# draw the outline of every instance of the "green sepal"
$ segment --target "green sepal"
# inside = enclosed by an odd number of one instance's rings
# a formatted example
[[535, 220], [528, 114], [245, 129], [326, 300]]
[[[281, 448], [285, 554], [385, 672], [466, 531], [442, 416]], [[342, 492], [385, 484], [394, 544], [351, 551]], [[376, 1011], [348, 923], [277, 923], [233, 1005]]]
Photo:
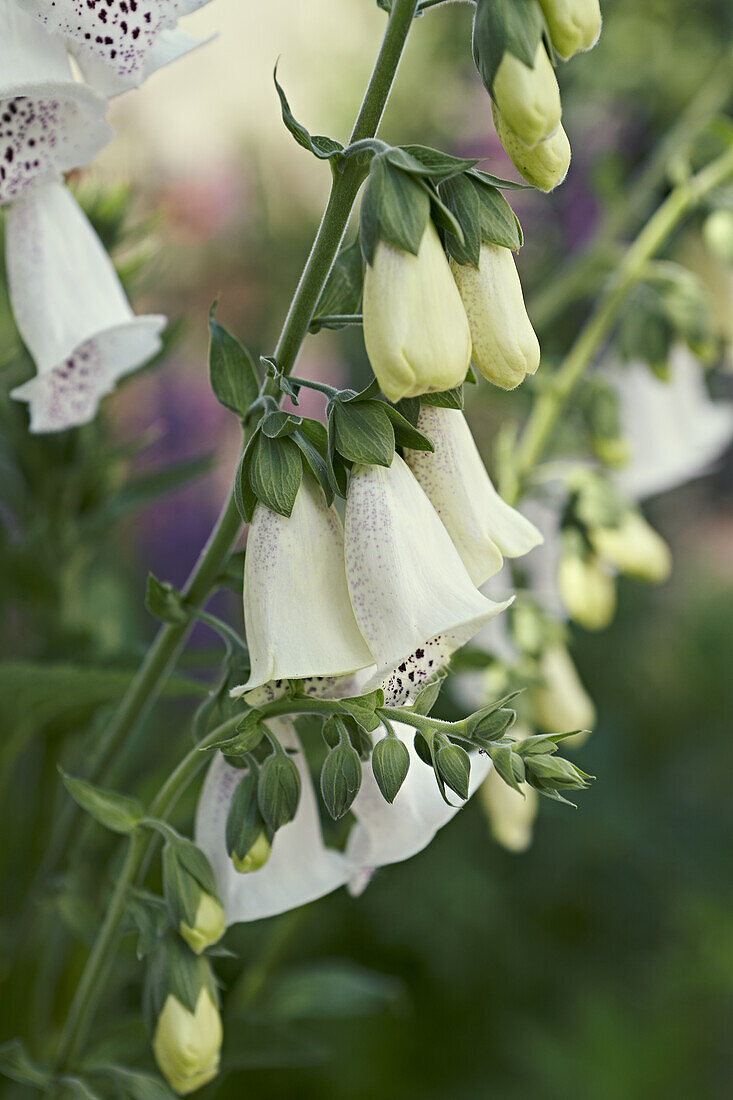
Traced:
[[362, 768], [359, 755], [347, 737], [342, 737], [338, 745], [332, 748], [327, 755], [320, 773], [320, 788], [324, 803], [330, 815], [334, 820], [338, 820], [348, 812], [360, 788], [362, 777]]
[[338, 700], [339, 707], [350, 715], [366, 730], [370, 732], [378, 728], [380, 722], [376, 715], [376, 710], [384, 705], [384, 692], [380, 687], [366, 694]]
[[335, 449], [348, 461], [360, 464], [390, 466], [393, 458], [395, 445], [395, 433], [384, 403], [376, 400], [346, 403], [334, 400], [329, 407], [329, 420], [333, 422]]
[[400, 446], [415, 450], [434, 452], [434, 447], [430, 439], [415, 426], [394, 406], [385, 402], [379, 402], [384, 406], [386, 413], [390, 420], [394, 431], [395, 442]]
[[282, 117], [286, 127], [298, 144], [320, 159], [329, 159], [336, 158], [340, 161], [344, 146], [336, 140], [320, 135], [311, 135], [303, 125], [297, 122], [291, 111], [284, 91], [277, 79], [277, 65], [273, 74], [274, 81], [280, 101]]
[[441, 184], [440, 192], [444, 200], [463, 229], [463, 241], [449, 231], [446, 235], [446, 246], [450, 254], [457, 263], [479, 265], [481, 243], [486, 243], [517, 250], [524, 243], [521, 226], [514, 212], [500, 190], [479, 173], [470, 172]]
[[209, 314], [209, 375], [211, 387], [219, 402], [241, 419], [245, 418], [251, 404], [257, 399], [260, 389], [260, 382], [252, 356], [235, 337], [216, 321], [214, 315], [217, 304], [216, 300], [212, 305]]
[[295, 414], [286, 412], [280, 408], [266, 414], [259, 425], [261, 433], [271, 439], [289, 438], [302, 424], [303, 418]]
[[513, 789], [521, 793], [520, 783], [524, 780], [523, 769], [517, 766], [517, 762], [521, 762], [511, 744], [493, 747], [490, 754], [494, 768], [502, 780]]
[[150, 572], [147, 579], [145, 599], [145, 606], [148, 612], [161, 622], [173, 625], [179, 625], [187, 622], [191, 616], [183, 604], [183, 599], [180, 592], [169, 583], [160, 581]]
[[439, 674], [423, 686], [414, 698], [412, 705], [410, 709], [415, 713], [426, 716], [430, 713], [438, 698], [446, 676], [445, 674]]
[[59, 772], [65, 787], [76, 803], [99, 823], [111, 831], [125, 835], [131, 833], [139, 824], [145, 814], [144, 807], [138, 799], [129, 797], [110, 790], [98, 787], [82, 779], [70, 776], [59, 766]]
[[196, 956], [177, 935], [169, 934], [162, 941], [150, 957], [144, 985], [143, 998], [144, 1017], [150, 1033], [154, 1033], [158, 1018], [169, 994], [174, 996], [188, 1012], [194, 1013], [201, 990], [207, 989], [215, 1005], [219, 1005], [219, 994], [217, 985], [210, 963], [204, 954]]
[[227, 852], [232, 859], [243, 860], [263, 832], [267, 832], [267, 826], [259, 808], [258, 797], [258, 778], [256, 773], [251, 769], [241, 780], [233, 796], [226, 822], [225, 838]]
[[430, 214], [430, 197], [421, 180], [414, 178], [404, 171], [395, 167], [383, 156], [376, 156], [372, 161], [365, 192], [362, 199], [360, 217], [360, 237], [362, 252], [367, 263], [372, 264], [377, 243], [380, 239], [403, 251], [417, 255]]
[[395, 736], [387, 736], [378, 742], [374, 747], [372, 755], [372, 769], [374, 777], [381, 792], [386, 801], [391, 804], [394, 800], [405, 780], [410, 766], [410, 755], [408, 749], [400, 739]]
[[492, 95], [494, 79], [505, 52], [511, 53], [531, 69], [534, 65], [534, 57], [545, 28], [544, 18], [537, 0], [477, 0], [474, 20], [472, 45], [475, 64], [487, 91]]
[[272, 830], [276, 831], [294, 818], [299, 803], [301, 788], [300, 776], [295, 763], [281, 750], [272, 753], [262, 764], [258, 778], [258, 801], [261, 814]]
[[468, 754], [461, 746], [448, 742], [440, 745], [435, 755], [435, 767], [444, 783], [461, 798], [464, 800], [468, 799], [471, 761]]
[[301, 453], [297, 445], [290, 438], [272, 439], [262, 433], [258, 433], [252, 452], [248, 470], [249, 484], [256, 498], [270, 510], [286, 517], [290, 517], [300, 485], [303, 471]]
[[459, 158], [430, 147], [419, 145], [407, 145], [390, 149], [384, 156], [393, 166], [408, 172], [412, 175], [425, 177], [436, 185], [446, 180], [474, 167], [478, 162], [478, 158]]
[[332, 484], [327, 456], [328, 452], [328, 440], [327, 431], [324, 425], [318, 421], [305, 418], [298, 429], [292, 434], [291, 439], [300, 449], [305, 463], [320, 485], [329, 506], [333, 503], [334, 495], [334, 489]]
[[139, 961], [148, 956], [157, 946], [168, 927], [168, 917], [166, 904], [163, 899], [147, 890], [138, 887], [132, 891], [128, 901], [128, 915], [138, 932], [138, 937], [136, 947], [136, 955]]
[[194, 925], [202, 891], [218, 900], [218, 892], [214, 873], [208, 858], [191, 840], [175, 835], [170, 836], [163, 850], [162, 863], [163, 892], [175, 927], [182, 923], [190, 926]]
[[249, 477], [249, 471], [255, 446], [259, 435], [258, 430], [253, 433], [241, 455], [234, 478], [234, 499], [241, 518], [246, 523], [250, 523], [257, 501], [257, 497], [251, 487]]
[[438, 407], [461, 410], [464, 408], [464, 393], [463, 384], [449, 390], [425, 394], [419, 398], [420, 402], [425, 405], [431, 407]]

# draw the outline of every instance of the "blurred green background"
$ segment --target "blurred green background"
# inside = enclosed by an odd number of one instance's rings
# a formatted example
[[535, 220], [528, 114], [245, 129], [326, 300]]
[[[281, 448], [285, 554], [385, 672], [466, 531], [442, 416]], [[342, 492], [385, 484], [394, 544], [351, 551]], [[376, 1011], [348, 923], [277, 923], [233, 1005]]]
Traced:
[[[216, 1098], [395, 1098], [651, 1100], [728, 1097], [733, 1083], [733, 892], [730, 800], [733, 628], [733, 466], [729, 458], [709, 477], [652, 502], [651, 518], [672, 541], [678, 566], [670, 583], [652, 592], [622, 581], [618, 619], [604, 635], [574, 634], [573, 654], [601, 718], [578, 763], [599, 778], [575, 811], [543, 802], [532, 850], [514, 857], [494, 845], [478, 804], [471, 804], [418, 858], [378, 873], [361, 900], [337, 894], [293, 915], [232, 930], [226, 942], [242, 959], [221, 961], [228, 1016], [225, 1062], [232, 1072], [204, 1090]], [[167, 311], [175, 324], [167, 358], [124, 385], [94, 426], [57, 438], [28, 438], [24, 410], [5, 395], [29, 371], [1, 306], [3, 393], [1, 404], [0, 676], [9, 705], [0, 742], [0, 1039], [23, 1033], [39, 1056], [51, 1052], [118, 858], [114, 842], [94, 826], [82, 831], [70, 866], [54, 867], [55, 816], [65, 803], [55, 769], [89, 760], [109, 705], [119, 696], [155, 627], [141, 606], [146, 571], [180, 584], [214, 519], [236, 458], [238, 429], [209, 394], [205, 368], [206, 310], [220, 292], [220, 316], [257, 354], [270, 352], [324, 201], [329, 172], [294, 144], [281, 125], [270, 77], [275, 58], [294, 111], [313, 131], [344, 138], [368, 74], [384, 17], [373, 0], [213, 0], [186, 28], [220, 37], [112, 108], [121, 136], [78, 183], [80, 195], [116, 255], [138, 307]], [[649, 211], [628, 208], [629, 182], [712, 73], [720, 109], [730, 105], [733, 8], [728, 0], [604, 0], [605, 33], [595, 51], [560, 68], [565, 122], [575, 153], [568, 181], [553, 196], [519, 195], [515, 203], [527, 236], [520, 265], [531, 314], [571, 258], [611, 219], [633, 232]], [[416, 27], [385, 122], [384, 137], [489, 157], [488, 171], [513, 176], [492, 131], [488, 103], [469, 58], [470, 7], [453, 5], [429, 13]], [[190, 677], [208, 674], [219, 656], [202, 630], [182, 665], [175, 693], [150, 715], [115, 778], [120, 788], [149, 795], [189, 744]], [[122, 1061], [149, 1059], [139, 1018], [140, 970], [128, 935], [96, 1028], [97, 1049], [112, 1042]], [[313, 336], [305, 347], [298, 373], [344, 382], [367, 370], [359, 333]], [[488, 459], [495, 426], [526, 408], [529, 388], [514, 397], [480, 386], [468, 411]], [[589, 305], [582, 295], [537, 325], [549, 362], [566, 349]], [[714, 270], [722, 340], [729, 339], [733, 275]], [[176, 814], [182, 830], [190, 827], [193, 791]], [[221, 595], [218, 609], [240, 621], [236, 598]], [[668, 185], [663, 171], [647, 193], [652, 207]], [[697, 247], [695, 223], [670, 251]], [[132, 186], [129, 196], [107, 190], [122, 180]], [[22, 1095], [22, 1087], [1, 1083], [3, 1095]]]

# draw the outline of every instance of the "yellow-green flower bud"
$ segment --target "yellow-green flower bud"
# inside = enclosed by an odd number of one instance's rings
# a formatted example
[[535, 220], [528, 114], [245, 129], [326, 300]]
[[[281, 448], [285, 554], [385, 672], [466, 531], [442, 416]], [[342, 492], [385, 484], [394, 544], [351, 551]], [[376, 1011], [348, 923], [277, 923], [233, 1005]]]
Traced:
[[532, 146], [551, 135], [560, 123], [562, 110], [559, 89], [553, 68], [542, 41], [536, 49], [533, 68], [528, 67], [508, 50], [504, 53], [493, 81], [492, 96], [505, 122], [527, 146]]
[[383, 392], [391, 401], [455, 387], [463, 381], [470, 361], [471, 339], [467, 319], [435, 227], [429, 219], [416, 257], [380, 239], [377, 244], [372, 264], [367, 264], [364, 282], [363, 311], [365, 345], [373, 370]]
[[540, 0], [553, 44], [559, 55], [566, 60], [578, 52], [590, 50], [596, 43], [600, 35], [602, 22], [599, 0]]
[[564, 553], [561, 558], [558, 573], [558, 580], [561, 599], [570, 618], [588, 630], [601, 630], [608, 626], [614, 616], [616, 604], [615, 584], [613, 578], [596, 556], [585, 558], [573, 553]]
[[543, 683], [532, 691], [531, 698], [534, 722], [540, 732], [555, 733], [576, 730], [591, 730], [595, 724], [596, 714], [594, 705], [581, 682], [574, 664], [566, 648], [560, 643], [548, 647], [542, 654], [539, 670]]
[[551, 191], [565, 180], [569, 167], [571, 158], [571, 147], [565, 130], [560, 123], [552, 135], [531, 146], [525, 144], [507, 124], [495, 104], [492, 104], [492, 112], [497, 134], [503, 147], [517, 169], [527, 182], [545, 193]]
[[180, 1095], [189, 1094], [212, 1080], [218, 1074], [222, 1039], [222, 1026], [219, 1012], [207, 988], [201, 987], [193, 1014], [172, 993], [168, 995], [157, 1021], [153, 1041], [153, 1050], [160, 1071], [174, 1090]]
[[271, 853], [271, 844], [264, 829], [259, 834], [252, 846], [244, 856], [239, 856], [232, 852], [231, 856], [234, 867], [239, 873], [246, 873], [256, 871], [263, 867], [267, 862]]
[[637, 511], [628, 511], [619, 526], [593, 529], [590, 533], [590, 539], [597, 554], [624, 574], [639, 580], [651, 583], [661, 583], [669, 577], [672, 566], [672, 555], [667, 543]]
[[[491, 831], [496, 842], [511, 852], [521, 853], [531, 846], [534, 822], [537, 812], [539, 799], [536, 791], [529, 784], [521, 783], [521, 792], [513, 789], [501, 778], [493, 767], [479, 789], [480, 802], [488, 820]], [[512, 730], [512, 735], [521, 740], [530, 735], [531, 730], [516, 726]]]
[[597, 436], [593, 436], [592, 443], [593, 451], [597, 458], [606, 465], [616, 469], [624, 467], [628, 464], [631, 453], [628, 441], [623, 436], [611, 437]]
[[702, 232], [704, 241], [714, 256], [729, 265], [733, 265], [733, 212], [725, 209], [719, 209], [708, 215], [703, 224]]
[[481, 247], [478, 269], [469, 264], [460, 265], [451, 259], [451, 265], [468, 320], [473, 348], [473, 361], [477, 368], [488, 380], [505, 389], [513, 389], [522, 382], [526, 374], [535, 372], [540, 362], [540, 347], [526, 311], [520, 281], [511, 251], [506, 248], [484, 243]]
[[200, 954], [208, 947], [218, 942], [224, 934], [226, 927], [224, 908], [218, 900], [207, 893], [201, 892], [200, 898], [196, 912], [193, 925], [188, 925], [182, 920], [179, 924], [179, 932], [185, 941], [196, 954]]

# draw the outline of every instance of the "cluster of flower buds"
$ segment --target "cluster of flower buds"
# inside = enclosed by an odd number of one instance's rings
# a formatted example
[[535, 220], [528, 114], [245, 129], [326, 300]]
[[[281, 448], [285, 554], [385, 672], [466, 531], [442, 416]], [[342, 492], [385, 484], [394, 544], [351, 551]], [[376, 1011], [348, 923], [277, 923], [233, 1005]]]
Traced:
[[[0, 206], [6, 206], [6, 262], [10, 298], [18, 330], [35, 364], [37, 375], [13, 391], [12, 396], [29, 404], [32, 432], [52, 432], [83, 424], [94, 418], [101, 398], [112, 391], [118, 380], [159, 353], [165, 318], [157, 315], [135, 317], [113, 265], [90, 223], [63, 182], [63, 173], [86, 165], [114, 134], [105, 120], [109, 97], [137, 85], [156, 69], [191, 49], [197, 42], [177, 29], [177, 18], [198, 8], [207, 0], [178, 0], [162, 6], [157, 0], [111, 3], [94, 0], [4, 0], [0, 10]], [[72, 55], [84, 79], [76, 79], [69, 62]]]
[[473, 49], [476, 65], [492, 100], [492, 112], [499, 139], [516, 168], [529, 183], [543, 191], [550, 191], [563, 181], [568, 170], [571, 154], [569, 141], [561, 123], [562, 107], [552, 59], [554, 53], [565, 61], [578, 52], [591, 49], [597, 41], [601, 31], [601, 15], [598, 0], [524, 0], [520, 3], [497, 3], [492, 0], [477, 0], [473, 34]]

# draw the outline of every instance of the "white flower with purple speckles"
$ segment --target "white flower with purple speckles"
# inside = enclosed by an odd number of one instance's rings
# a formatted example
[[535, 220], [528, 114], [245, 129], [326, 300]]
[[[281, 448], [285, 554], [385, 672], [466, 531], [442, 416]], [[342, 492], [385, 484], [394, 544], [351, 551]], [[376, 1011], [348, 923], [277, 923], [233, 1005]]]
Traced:
[[[276, 832], [269, 861], [257, 871], [238, 873], [228, 855], [225, 837], [226, 823], [232, 798], [244, 772], [228, 764], [220, 753], [212, 763], [203, 786], [197, 810], [195, 840], [211, 861], [228, 924], [267, 918], [311, 902], [346, 884], [353, 895], [361, 893], [378, 867], [408, 859], [429, 845], [438, 830], [450, 821], [460, 807], [447, 805], [441, 797], [432, 770], [419, 759], [413, 748], [414, 730], [398, 723], [393, 728], [410, 752], [410, 765], [405, 782], [391, 805], [380, 794], [369, 763], [363, 765], [362, 786], [351, 808], [355, 820], [344, 853], [325, 847], [316, 796], [308, 764], [292, 723], [276, 719], [269, 724], [283, 746], [289, 750], [301, 776], [301, 797], [294, 820]], [[474, 793], [491, 768], [488, 756], [472, 755], [470, 794]]]
[[396, 454], [390, 467], [354, 465], [348, 489], [345, 536], [346, 572], [351, 602], [359, 628], [370, 649], [376, 670], [364, 690], [383, 685], [389, 705], [399, 704], [436, 676], [455, 651], [512, 602], [495, 603], [478, 592], [439, 516], [404, 461]]
[[525, 554], [543, 542], [542, 536], [533, 524], [501, 498], [491, 482], [463, 413], [456, 409], [422, 406], [417, 427], [433, 442], [434, 452], [407, 450], [404, 458], [443, 522], [475, 585], [480, 586], [501, 568], [504, 556], [514, 558]]
[[30, 403], [31, 432], [57, 431], [87, 423], [95, 416], [101, 398], [112, 391], [118, 379], [143, 364], [161, 349], [160, 333], [167, 320], [159, 315], [137, 317], [133, 314], [112, 263], [86, 217], [66, 187], [58, 180], [35, 187], [9, 206], [6, 222], [6, 263], [10, 296], [17, 327], [37, 367], [37, 376], [12, 391], [11, 397]]
[[18, 0], [21, 6], [41, 23], [50, 34], [63, 36], [76, 57], [85, 80], [108, 95], [114, 95], [139, 84], [153, 72], [196, 47], [200, 42], [176, 29], [178, 19], [205, 5], [210, 0]]
[[108, 102], [90, 88], [74, 80], [63, 40], [48, 37], [36, 22], [8, 0], [0, 6], [0, 205], [16, 199], [38, 183], [85, 164], [112, 138], [113, 131], [103, 119]]
[[372, 663], [371, 653], [360, 633], [350, 603], [344, 567], [344, 538], [341, 523], [334, 507], [328, 507], [320, 487], [305, 474], [289, 518], [273, 512], [260, 503], [256, 504], [248, 536], [244, 578], [244, 617], [252, 670], [248, 682], [232, 691], [235, 698], [272, 681], [300, 678], [347, 676]]

